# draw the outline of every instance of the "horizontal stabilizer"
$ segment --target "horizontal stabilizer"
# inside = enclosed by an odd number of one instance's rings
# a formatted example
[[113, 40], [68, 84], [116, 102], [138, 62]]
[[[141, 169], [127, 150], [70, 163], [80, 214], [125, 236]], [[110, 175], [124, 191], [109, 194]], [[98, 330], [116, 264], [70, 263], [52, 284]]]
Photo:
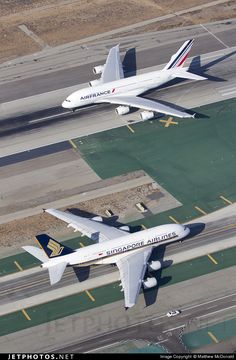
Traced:
[[39, 247], [29, 246], [23, 246], [22, 248], [29, 253], [42, 262], [44, 262], [48, 261], [48, 257], [47, 256], [43, 250], [38, 248]]
[[177, 78], [176, 77], [180, 78], [196, 80], [205, 80], [208, 78], [192, 73], [180, 68], [180, 69], [178, 68], [173, 71], [173, 78]]
[[59, 263], [49, 267], [47, 267], [49, 272], [50, 284], [52, 285], [60, 281], [65, 269], [67, 265], [67, 262], [62, 262], [60, 263]]

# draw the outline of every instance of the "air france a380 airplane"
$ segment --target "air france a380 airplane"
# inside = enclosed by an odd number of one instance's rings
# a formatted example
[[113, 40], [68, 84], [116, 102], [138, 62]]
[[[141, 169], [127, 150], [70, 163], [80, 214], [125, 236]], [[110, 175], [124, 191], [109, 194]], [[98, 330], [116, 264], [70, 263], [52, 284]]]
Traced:
[[51, 285], [57, 283], [61, 278], [66, 266], [86, 266], [94, 264], [116, 264], [119, 270], [121, 283], [124, 291], [125, 305], [125, 310], [135, 305], [142, 285], [145, 288], [151, 288], [157, 285], [156, 277], [148, 277], [144, 279], [147, 267], [152, 271], [158, 270], [162, 267], [160, 261], [149, 261], [153, 248], [157, 246], [177, 241], [187, 236], [191, 230], [187, 227], [180, 224], [168, 224], [154, 227], [149, 229], [134, 233], [129, 233], [129, 227], [115, 228], [102, 223], [102, 218], [98, 216], [91, 219], [85, 218], [68, 213], [53, 209], [47, 209], [46, 212], [68, 223], [68, 227], [72, 227], [75, 231], [79, 231], [96, 242], [96, 244], [74, 250], [64, 245], [44, 234], [36, 236], [41, 248], [30, 246], [24, 246], [23, 249], [41, 261], [42, 263], [41, 267], [48, 269], [50, 281]]
[[185, 42], [175, 54], [171, 58], [167, 65], [161, 70], [124, 78], [124, 74], [120, 58], [119, 49], [119, 45], [110, 49], [108, 56], [104, 65], [94, 67], [93, 72], [101, 75], [100, 79], [94, 80], [89, 83], [90, 87], [80, 90], [74, 92], [63, 101], [62, 107], [73, 110], [93, 104], [104, 103], [110, 103], [119, 105], [116, 109], [117, 115], [123, 115], [129, 113], [131, 107], [138, 108], [144, 110], [140, 114], [141, 120], [147, 120], [155, 117], [155, 113], [161, 113], [179, 117], [195, 117], [188, 113], [149, 99], [137, 96], [149, 90], [160, 86], [170, 81], [175, 78], [180, 78], [198, 80], [203, 80], [207, 78], [188, 72], [188, 68], [183, 67], [185, 61], [192, 46], [194, 40], [192, 39]]

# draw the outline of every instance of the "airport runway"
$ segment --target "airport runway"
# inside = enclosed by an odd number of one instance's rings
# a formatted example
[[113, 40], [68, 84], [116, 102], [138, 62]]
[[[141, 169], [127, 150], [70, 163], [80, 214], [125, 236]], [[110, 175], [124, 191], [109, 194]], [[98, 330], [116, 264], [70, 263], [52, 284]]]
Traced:
[[[78, 113], [72, 114], [60, 107], [61, 100], [71, 91], [67, 89], [62, 90], [62, 92], [55, 94], [55, 100], [52, 92], [45, 94], [45, 103], [49, 105], [47, 97], [51, 98], [50, 107], [45, 108], [32, 113], [30, 109], [26, 115], [19, 117], [15, 116], [9, 117], [5, 114], [0, 123], [0, 131], [1, 141], [0, 148], [1, 156], [6, 156], [50, 144], [55, 143], [62, 142], [69, 139], [87, 135], [97, 132], [126, 125], [128, 123], [139, 121], [139, 117], [137, 112], [121, 117], [116, 116], [114, 110], [116, 106], [103, 105], [87, 110], [79, 111]], [[195, 49], [191, 55], [207, 53], [202, 57], [202, 62], [201, 66], [204, 73], [210, 75], [210, 80], [198, 82], [181, 82], [169, 88], [162, 89], [149, 94], [148, 97], [155, 99], [172, 103], [189, 109], [206, 104], [234, 97], [236, 93], [236, 83], [235, 79], [236, 67], [235, 55], [236, 51], [235, 44], [231, 35], [232, 29], [221, 32], [222, 38], [228, 38], [232, 40], [228, 48], [225, 47], [208, 33], [200, 34], [196, 36], [196, 45]], [[39, 96], [34, 97], [29, 100], [23, 99], [9, 104], [9, 111], [15, 108], [15, 112], [27, 111], [30, 107], [32, 102], [37, 103], [44, 104], [44, 93]], [[148, 48], [142, 51], [142, 56], [141, 67], [149, 66], [159, 63], [158, 56], [154, 56], [153, 49]], [[57, 84], [55, 88], [60, 88], [65, 82], [66, 73], [63, 69], [63, 77], [58, 83], [58, 78], [55, 72], [50, 75], [50, 84]], [[180, 41], [176, 39], [168, 45], [168, 51], [174, 52]], [[70, 71], [76, 71], [79, 78], [80, 70], [82, 74], [86, 73], [85, 69], [83, 67], [70, 69]], [[194, 60], [192, 68], [198, 72], [199, 68], [198, 59]], [[12, 86], [8, 93], [15, 91], [14, 83], [8, 83]], [[46, 87], [42, 84], [40, 88], [41, 93]], [[3, 116], [5, 103], [2, 106], [1, 116]], [[32, 85], [34, 80], [32, 78], [27, 80]], [[71, 76], [72, 80], [76, 78], [75, 72]], [[82, 87], [87, 85], [81, 83], [77, 86]], [[218, 52], [210, 53], [210, 51], [218, 50]], [[163, 49], [158, 47], [158, 52]], [[20, 97], [20, 90], [17, 96]], [[150, 70], [146, 67], [145, 71]], [[92, 78], [89, 73], [89, 78]]]
[[[235, 276], [235, 266], [230, 268], [215, 272], [166, 287], [159, 290], [157, 303], [147, 308], [141, 296], [136, 306], [126, 312], [122, 307], [123, 301], [118, 301], [105, 305], [89, 310], [14, 333], [0, 337], [0, 345], [2, 352], [84, 352], [102, 348], [107, 345], [130, 339], [144, 339], [165, 346], [171, 352], [185, 352], [179, 336], [184, 329], [188, 330], [190, 325], [194, 325], [195, 329], [208, 324], [213, 317], [215, 322], [220, 322], [226, 317], [234, 317], [236, 296], [235, 289], [236, 281]], [[171, 318], [166, 317], [167, 311], [177, 308], [182, 311], [181, 315]], [[227, 290], [225, 285], [227, 282]]]
[[158, 344], [162, 346], [170, 352], [175, 353], [185, 353], [187, 349], [186, 348], [180, 339], [180, 335], [186, 327], [192, 323], [195, 325], [196, 329], [214, 313], [216, 323], [218, 316], [222, 317], [224, 313], [229, 308], [234, 312], [236, 308], [236, 293], [234, 292], [225, 296], [220, 296], [214, 299], [204, 301], [198, 304], [184, 306], [181, 310], [181, 314], [168, 319], [166, 314], [155, 316], [151, 319], [145, 320], [122, 329], [118, 329], [96, 337], [91, 338], [85, 341], [77, 342], [69, 346], [63, 347], [55, 347], [51, 352], [72, 353], [98, 352], [100, 350], [113, 343], [117, 343], [131, 339], [141, 339], [146, 340], [154, 344]]
[[[22, 301], [21, 306], [25, 308], [24, 300], [32, 296], [38, 296], [38, 303], [42, 303], [42, 293], [46, 293], [47, 298], [47, 291], [50, 297], [50, 291], [57, 289], [62, 289], [69, 285], [78, 283], [78, 280], [72, 268], [68, 268], [61, 280], [58, 284], [52, 287], [50, 285], [47, 270], [45, 271], [39, 269], [39, 272], [25, 276], [23, 271], [20, 277], [18, 275], [15, 280], [13, 275], [11, 275], [11, 280], [4, 282], [4, 278], [1, 279], [0, 306], [7, 305], [8, 312], [10, 312], [11, 304], [20, 300]], [[207, 244], [215, 244], [215, 251], [217, 251], [217, 244], [236, 235], [236, 224], [233, 222], [230, 223], [218, 221], [205, 228], [203, 223], [195, 222], [191, 224], [191, 232], [192, 236], [181, 243], [177, 242], [166, 247], [165, 254], [165, 259], [171, 260], [171, 256], [175, 254], [180, 254], [189, 250], [198, 256], [198, 248], [199, 248]], [[110, 266], [100, 266], [92, 267], [90, 272], [89, 279], [94, 278], [113, 272], [118, 271], [116, 267], [112, 267]], [[81, 278], [86, 272], [81, 269], [81, 274]]]

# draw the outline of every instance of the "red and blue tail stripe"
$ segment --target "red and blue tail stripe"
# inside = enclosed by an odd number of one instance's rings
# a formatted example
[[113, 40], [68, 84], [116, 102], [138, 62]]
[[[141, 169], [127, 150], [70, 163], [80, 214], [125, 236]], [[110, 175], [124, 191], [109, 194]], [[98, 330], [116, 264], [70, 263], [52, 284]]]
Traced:
[[176, 54], [174, 54], [171, 58], [169, 62], [165, 67], [164, 69], [169, 69], [182, 66], [186, 59], [189, 53], [194, 41], [194, 39], [190, 39], [183, 44]]

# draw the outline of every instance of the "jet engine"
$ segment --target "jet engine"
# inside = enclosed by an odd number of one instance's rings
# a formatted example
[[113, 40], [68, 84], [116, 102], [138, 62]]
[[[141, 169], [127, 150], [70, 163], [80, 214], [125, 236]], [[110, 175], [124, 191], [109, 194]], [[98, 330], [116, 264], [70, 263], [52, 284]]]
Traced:
[[129, 113], [130, 109], [129, 106], [120, 106], [115, 109], [115, 110], [118, 115], [124, 115], [128, 113]]
[[144, 112], [140, 112], [140, 117], [142, 121], [143, 119], [143, 121], [151, 119], [155, 117], [155, 116], [154, 112], [150, 111], [142, 111]]
[[95, 79], [97, 80], [93, 80], [89, 82], [89, 86], [92, 87], [99, 85], [101, 83], [100, 79]]
[[156, 271], [160, 269], [161, 269], [162, 266], [160, 261], [150, 261], [152, 262], [148, 263], [148, 267], [150, 271]]
[[145, 280], [143, 280], [143, 287], [146, 289], [148, 289], [156, 286], [157, 285], [157, 281], [156, 278], [152, 277], [149, 277]]
[[103, 72], [104, 66], [105, 65], [97, 65], [99, 66], [95, 66], [93, 69], [93, 73], [96, 75], [101, 74]]

